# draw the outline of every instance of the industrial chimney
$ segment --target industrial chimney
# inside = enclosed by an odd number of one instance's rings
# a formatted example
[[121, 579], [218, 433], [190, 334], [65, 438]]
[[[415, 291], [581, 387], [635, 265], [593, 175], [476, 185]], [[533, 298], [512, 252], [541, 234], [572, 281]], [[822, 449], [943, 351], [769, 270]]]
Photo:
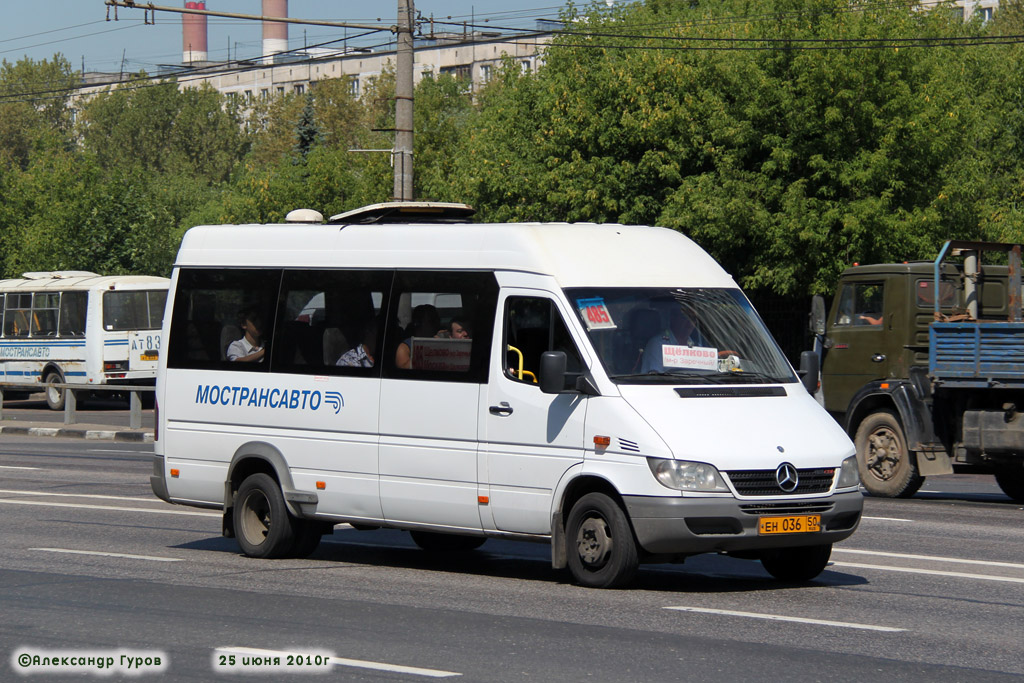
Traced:
[[[183, 63], [188, 64], [199, 62], [204, 62], [208, 61], [207, 42], [207, 19], [206, 15], [188, 14], [182, 14], [183, 32]], [[185, 8], [205, 10], [206, 6], [205, 0], [193, 1], [185, 1]]]
[[[280, 22], [263, 22], [263, 41], [262, 45], [263, 63], [269, 63], [273, 61], [272, 55], [288, 51], [288, 24]], [[287, 17], [287, 0], [262, 0], [262, 15], [272, 17]]]

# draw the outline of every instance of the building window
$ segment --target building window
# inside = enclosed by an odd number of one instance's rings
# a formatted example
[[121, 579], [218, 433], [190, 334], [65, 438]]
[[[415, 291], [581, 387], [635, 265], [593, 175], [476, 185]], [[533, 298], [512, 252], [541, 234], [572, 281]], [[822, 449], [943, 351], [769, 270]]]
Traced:
[[976, 10], [975, 11], [978, 15], [983, 23], [987, 23], [992, 19], [994, 11], [994, 7], [983, 7]]
[[245, 93], [245, 99], [246, 103], [251, 103], [253, 99], [253, 91], [251, 90], [246, 90]]
[[303, 94], [305, 90], [305, 86], [302, 84], [296, 84], [294, 87], [294, 93], [297, 94]]
[[358, 77], [354, 77], [349, 79], [349, 93], [354, 97], [359, 97], [360, 93], [360, 82]]
[[472, 70], [472, 65], [468, 64], [460, 65], [440, 68], [441, 75], [449, 75], [460, 80], [471, 80]]
[[481, 65], [481, 79], [482, 83], [486, 83], [490, 82], [493, 74], [492, 73], [493, 69], [491, 65]]
[[531, 72], [531, 65], [529, 60], [522, 60], [520, 63], [521, 72], [524, 74]]
[[277, 86], [276, 91], [279, 96], [283, 96], [285, 92], [285, 88], [282, 86]]
[[260, 97], [261, 99], [266, 100], [269, 96], [269, 90], [266, 88], [264, 88], [260, 90]]

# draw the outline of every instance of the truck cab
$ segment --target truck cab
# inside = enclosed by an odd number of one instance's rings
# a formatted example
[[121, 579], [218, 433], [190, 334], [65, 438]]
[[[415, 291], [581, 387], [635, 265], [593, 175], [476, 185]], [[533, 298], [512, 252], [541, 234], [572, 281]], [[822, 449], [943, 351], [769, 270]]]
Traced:
[[979, 265], [977, 253], [993, 249], [1010, 253], [1015, 245], [949, 242], [935, 261], [853, 266], [842, 273], [820, 340], [822, 352], [821, 401], [856, 442], [863, 486], [872, 494], [891, 497], [913, 495], [923, 482], [924, 476], [953, 473], [955, 467], [994, 472], [1005, 493], [1016, 499], [1024, 497], [1021, 457], [1024, 453], [1024, 431], [1018, 431], [1017, 407], [1024, 408], [1024, 365], [1014, 361], [1014, 353], [1024, 353], [1024, 327], [1019, 321], [1020, 284], [1011, 285], [1012, 267], [1000, 264]]

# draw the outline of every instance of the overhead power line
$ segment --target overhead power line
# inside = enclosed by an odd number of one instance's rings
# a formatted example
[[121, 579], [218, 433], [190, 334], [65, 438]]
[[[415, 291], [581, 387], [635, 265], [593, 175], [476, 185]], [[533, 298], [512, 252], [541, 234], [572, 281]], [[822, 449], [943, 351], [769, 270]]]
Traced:
[[349, 28], [364, 30], [388, 30], [394, 33], [398, 30], [397, 25], [372, 25], [320, 20], [313, 20], [284, 17], [272, 17], [260, 15], [221, 12], [179, 7], [158, 6], [151, 3], [137, 2], [133, 0], [105, 0], [105, 5], [116, 8], [141, 9], [147, 12], [169, 12], [183, 14], [189, 14], [270, 22]]

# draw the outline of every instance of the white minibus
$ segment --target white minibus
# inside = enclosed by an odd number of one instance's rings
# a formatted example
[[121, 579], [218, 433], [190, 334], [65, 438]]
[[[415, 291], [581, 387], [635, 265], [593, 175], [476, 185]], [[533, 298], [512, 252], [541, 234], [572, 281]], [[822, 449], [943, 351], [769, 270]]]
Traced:
[[[104, 276], [84, 271], [27, 272], [19, 279], [0, 280], [0, 383], [79, 383], [97, 385], [151, 385], [155, 382], [164, 310], [169, 282], [167, 278], [144, 276]], [[65, 390], [51, 386], [46, 389], [47, 405], [56, 410], [64, 408]]]
[[704, 552], [759, 560], [770, 574], [784, 580], [809, 580], [825, 569], [833, 544], [852, 535], [859, 523], [863, 506], [852, 442], [807, 391], [732, 278], [706, 253], [680, 233], [663, 228], [596, 224], [472, 224], [467, 205], [384, 204], [306, 224], [201, 226], [187, 231], [174, 265], [157, 386], [158, 417], [152, 489], [165, 502], [223, 510], [223, 534], [236, 538], [244, 555], [263, 558], [307, 556], [336, 524], [408, 530], [416, 544], [429, 551], [468, 551], [493, 538], [549, 542], [554, 568], [569, 568], [576, 582], [605, 588], [629, 583], [641, 562], [676, 561]]

